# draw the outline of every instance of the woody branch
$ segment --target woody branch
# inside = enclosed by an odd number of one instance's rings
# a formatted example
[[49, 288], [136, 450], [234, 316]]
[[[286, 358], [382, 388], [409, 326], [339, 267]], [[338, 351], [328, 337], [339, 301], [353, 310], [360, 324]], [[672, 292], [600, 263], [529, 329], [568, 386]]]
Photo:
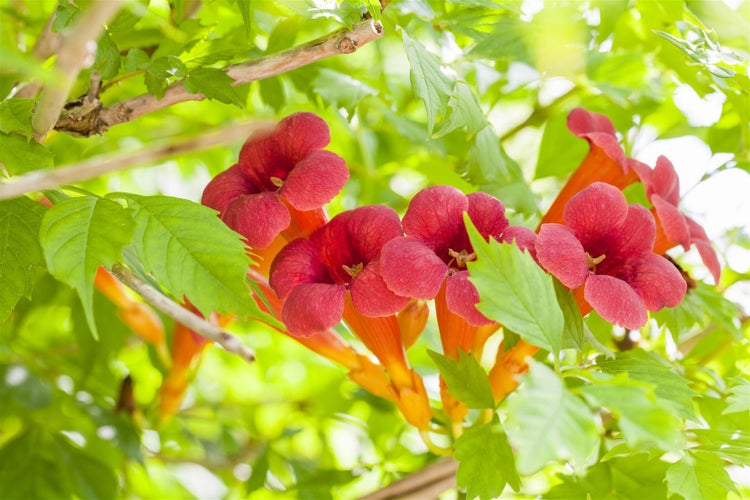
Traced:
[[[383, 27], [381, 23], [368, 19], [355, 24], [351, 30], [343, 29], [306, 43], [266, 57], [226, 67], [225, 71], [234, 81], [235, 86], [275, 76], [335, 55], [351, 53], [366, 44], [383, 36]], [[93, 109], [74, 108], [69, 112], [62, 115], [55, 126], [56, 130], [87, 136], [102, 132], [115, 125], [130, 121], [144, 115], [182, 102], [200, 100], [205, 98], [204, 94], [187, 92], [181, 79], [167, 88], [163, 97], [159, 99], [151, 94], [145, 94], [104, 107], [100, 105]]]

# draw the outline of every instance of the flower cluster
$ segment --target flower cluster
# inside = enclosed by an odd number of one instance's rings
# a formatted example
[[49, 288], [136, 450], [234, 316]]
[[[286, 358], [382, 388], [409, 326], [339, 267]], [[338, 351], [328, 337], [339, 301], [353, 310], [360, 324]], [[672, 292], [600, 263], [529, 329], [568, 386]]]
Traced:
[[[240, 153], [239, 162], [212, 180], [205, 189], [203, 203], [217, 210], [223, 221], [242, 235], [258, 263], [247, 275], [256, 282], [257, 304], [283, 321], [283, 333], [346, 367], [351, 378], [372, 392], [395, 402], [409, 422], [425, 433], [433, 416], [423, 380], [410, 366], [405, 352], [424, 329], [432, 300], [444, 355], [458, 361], [461, 350], [480, 359], [485, 342], [501, 326], [475, 308], [481, 297], [471, 281], [467, 263], [477, 259], [464, 223], [467, 217], [485, 240], [518, 246], [573, 293], [583, 316], [593, 308], [607, 321], [633, 330], [647, 323], [648, 312], [678, 305], [687, 291], [686, 279], [664, 253], [674, 246], [695, 244], [716, 281], [719, 277], [719, 264], [702, 227], [679, 211], [677, 177], [669, 161], [661, 157], [654, 169], [625, 156], [609, 118], [578, 108], [567, 118], [570, 131], [589, 142], [589, 152], [543, 217], [537, 231], [509, 224], [502, 201], [482, 192], [466, 194], [451, 186], [429, 186], [413, 196], [403, 217], [384, 205], [364, 206], [340, 213], [329, 220], [323, 206], [342, 189], [349, 175], [343, 158], [323, 149], [331, 141], [326, 123], [312, 113], [297, 113], [282, 120], [275, 129], [248, 139]], [[509, 350], [501, 346], [489, 377], [497, 401], [515, 388], [515, 375], [526, 370], [526, 358], [539, 349], [521, 341]], [[446, 416], [459, 427], [469, 410], [448, 392], [441, 380], [441, 398]], [[640, 180], [652, 207], [629, 204], [620, 190]], [[356, 351], [335, 329], [342, 321], [378, 361]]]

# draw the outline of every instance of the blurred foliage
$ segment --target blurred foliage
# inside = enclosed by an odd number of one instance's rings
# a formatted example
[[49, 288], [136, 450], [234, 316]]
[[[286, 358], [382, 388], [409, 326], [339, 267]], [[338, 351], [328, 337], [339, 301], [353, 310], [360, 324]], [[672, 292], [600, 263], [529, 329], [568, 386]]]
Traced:
[[[329, 213], [380, 202], [403, 212], [412, 194], [428, 184], [450, 184], [466, 192], [483, 190], [504, 200], [514, 223], [533, 227], [587, 147], [565, 129], [565, 115], [577, 105], [610, 116], [629, 156], [654, 140], [695, 135], [723, 164], [702, 170], [703, 178], [750, 171], [749, 1], [745, 0], [592, 0], [588, 1], [392, 0], [382, 12], [377, 1], [129, 0], [101, 36], [93, 65], [81, 73], [69, 98], [86, 95], [94, 70], [102, 77], [101, 100], [106, 106], [147, 92], [159, 96], [177, 80], [208, 99], [167, 107], [86, 139], [54, 132], [41, 144], [30, 139], [35, 96], [17, 96], [25, 83], [54, 84], [53, 55], [45, 44], [70, 27], [94, 1], [2, 0], [0, 7], [0, 175], [13, 176], [192, 137], [249, 120], [277, 119], [296, 111], [314, 111], [331, 126], [331, 149], [346, 159], [352, 178], [328, 208]], [[216, 281], [233, 280], [236, 291], [247, 259], [230, 237], [205, 240], [211, 260], [190, 245], [178, 250], [166, 234], [219, 234], [223, 227], [196, 204], [208, 179], [235, 163], [240, 143], [185, 154], [81, 183], [77, 189], [44, 193], [57, 204], [50, 210], [25, 198], [0, 202], [0, 496], [8, 498], [350, 498], [371, 492], [436, 460], [390, 403], [364, 391], [344, 377], [344, 371], [248, 316], [231, 327], [257, 352], [253, 366], [215, 347], [208, 347], [177, 415], [161, 420], [157, 393], [169, 369], [159, 349], [134, 335], [105, 296], [91, 288], [95, 267], [115, 261], [134, 230], [137, 236], [129, 263], [141, 262], [178, 301], [188, 289], [195, 293], [202, 311], [230, 309], [247, 297], [216, 294]], [[659, 311], [641, 332], [621, 332], [594, 314], [555, 342], [540, 333], [554, 351], [563, 346], [556, 371], [539, 359], [516, 392], [500, 404], [497, 417], [466, 432], [456, 443], [459, 485], [472, 496], [571, 498], [738, 498], [749, 495], [750, 419], [750, 330], [746, 311], [722, 295], [730, 286], [748, 291], [749, 273], [726, 257], [733, 251], [750, 252], [748, 226], [731, 228], [716, 241], [725, 268], [718, 287], [700, 283], [676, 309]], [[365, 16], [382, 21], [385, 36], [357, 50], [236, 88], [221, 69], [229, 65], [258, 59], [356, 23]], [[437, 368], [427, 351], [440, 349], [433, 320], [408, 355], [437, 398]], [[85, 211], [76, 225], [82, 246], [55, 248], [54, 215]], [[473, 357], [448, 369], [477, 375]], [[693, 272], [692, 259], [677, 253], [681, 265]], [[699, 113], [676, 97], [688, 93]], [[177, 253], [157, 257], [167, 245]], [[172, 320], [162, 315], [168, 333]]]

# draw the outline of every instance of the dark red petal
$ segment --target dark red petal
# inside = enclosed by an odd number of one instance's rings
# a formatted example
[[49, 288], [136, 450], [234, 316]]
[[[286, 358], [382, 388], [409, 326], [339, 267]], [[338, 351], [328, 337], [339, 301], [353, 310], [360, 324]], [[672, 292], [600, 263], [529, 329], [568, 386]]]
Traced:
[[573, 289], [582, 285], [589, 274], [588, 262], [584, 248], [568, 227], [559, 224], [549, 223], [541, 226], [536, 242], [536, 256], [540, 265], [563, 283], [568, 288]]
[[351, 282], [350, 291], [353, 305], [363, 315], [372, 317], [389, 316], [403, 310], [409, 302], [410, 298], [394, 294], [387, 286], [384, 280], [378, 273], [378, 261], [374, 260], [363, 268]]
[[709, 239], [703, 228], [698, 223], [687, 217], [687, 222], [689, 227], [692, 240], [698, 250], [704, 264], [711, 273], [715, 284], [719, 284], [721, 270], [721, 266], [719, 262], [715, 251], [712, 247]]
[[384, 244], [394, 238], [402, 235], [401, 224], [397, 213], [391, 208], [381, 205], [370, 205], [343, 212], [339, 214], [312, 235], [311, 239], [320, 250], [324, 261], [329, 268], [338, 268], [343, 264], [351, 266], [360, 263], [366, 264], [376, 257]]
[[291, 218], [288, 210], [278, 198], [275, 193], [260, 193], [242, 196], [231, 203], [222, 217], [229, 227], [233, 229], [245, 237], [249, 246], [259, 249], [267, 247], [281, 231], [289, 225]]
[[583, 108], [574, 108], [569, 114], [567, 118], [567, 127], [572, 133], [579, 137], [584, 137], [588, 134], [594, 132], [599, 132], [615, 136], [616, 131], [610, 119], [605, 115], [589, 111]]
[[479, 232], [486, 240], [492, 237], [498, 239], [501, 234], [508, 228], [509, 223], [505, 215], [505, 207], [501, 201], [486, 193], [480, 192], [477, 192], [467, 195], [468, 203], [468, 214], [472, 222]]
[[[441, 259], [447, 258], [447, 251], [453, 241], [459, 238], [467, 239], [463, 219], [463, 213], [468, 210], [469, 203], [466, 195], [454, 187], [446, 186], [432, 186], [419, 191], [412, 199], [403, 218], [403, 226], [405, 234], [421, 241], [431, 249], [436, 252]], [[463, 249], [455, 249], [453, 250], [459, 251]]]
[[286, 178], [279, 192], [288, 203], [296, 209], [304, 211], [318, 209], [335, 197], [342, 189], [349, 177], [349, 173], [344, 160], [332, 152], [320, 150], [308, 154], [304, 159], [297, 163]]
[[489, 319], [476, 309], [476, 305], [480, 299], [478, 292], [472, 283], [468, 279], [469, 275], [469, 271], [461, 271], [448, 277], [446, 284], [446, 304], [449, 311], [463, 318], [469, 323], [475, 326], [480, 326], [494, 323]]
[[653, 173], [652, 182], [651, 186], [647, 186], [647, 194], [651, 195], [652, 193], [657, 194], [669, 203], [675, 206], [679, 205], [679, 178], [671, 162], [665, 156], [660, 156], [657, 160]]
[[537, 234], [528, 228], [521, 226], [510, 226], [503, 232], [501, 240], [506, 243], [515, 243], [520, 249], [529, 252], [532, 257], [536, 260], [537, 259], [535, 246], [537, 238]]
[[658, 221], [661, 225], [667, 238], [672, 242], [680, 244], [685, 250], [689, 249], [691, 240], [690, 233], [685, 216], [680, 211], [676, 206], [665, 200], [657, 194], [653, 194], [650, 199], [654, 207]]
[[565, 222], [573, 231], [577, 238], [587, 250], [592, 246], [597, 246], [603, 240], [613, 227], [618, 227], [623, 223], [628, 213], [628, 204], [623, 195], [616, 187], [600, 182], [596, 182], [572, 197], [565, 207], [563, 215]]
[[287, 327], [289, 333], [293, 336], [306, 337], [328, 329], [340, 322], [343, 314], [346, 290], [344, 286], [314, 283], [316, 284], [301, 284], [293, 290], [284, 302], [282, 310], [282, 320]]
[[242, 173], [239, 165], [235, 165], [220, 173], [209, 182], [205, 188], [202, 197], [201, 203], [220, 212], [220, 216], [225, 213], [230, 203], [243, 195], [250, 194], [254, 192], [252, 185]]
[[639, 260], [639, 265], [628, 282], [635, 291], [643, 300], [647, 309], [651, 311], [657, 311], [664, 307], [673, 307], [679, 304], [685, 296], [687, 285], [685, 280], [675, 265], [663, 257], [655, 254], [644, 255]]
[[313, 113], [307, 112], [299, 112], [288, 116], [280, 122], [274, 135], [274, 140], [277, 146], [287, 158], [295, 163], [299, 161], [312, 151], [322, 149], [330, 143], [330, 133], [327, 123], [321, 118]]
[[599, 314], [603, 318], [608, 322], [622, 326], [629, 329], [637, 329], [642, 327], [648, 319], [646, 307], [642, 300], [629, 284], [615, 277], [603, 275], [590, 275], [586, 281], [584, 288], [584, 298]]
[[307, 239], [297, 239], [284, 247], [276, 257], [271, 265], [269, 283], [280, 299], [284, 299], [299, 285], [307, 283], [330, 282], [326, 277], [325, 269], [319, 260], [315, 246]]
[[[628, 207], [627, 217], [619, 227], [614, 227], [607, 239], [601, 247], [606, 257], [599, 267], [598, 274], [613, 274], [617, 276], [617, 272], [609, 272], [616, 266], [621, 266], [635, 262], [643, 255], [652, 253], [656, 235], [656, 228], [653, 216], [649, 210], [642, 206], [633, 204]], [[594, 259], [598, 256], [591, 254]]]
[[436, 296], [448, 271], [448, 267], [434, 252], [421, 242], [411, 237], [400, 237], [392, 240], [385, 244], [381, 250], [379, 271], [389, 289], [395, 293], [402, 296], [428, 300]]

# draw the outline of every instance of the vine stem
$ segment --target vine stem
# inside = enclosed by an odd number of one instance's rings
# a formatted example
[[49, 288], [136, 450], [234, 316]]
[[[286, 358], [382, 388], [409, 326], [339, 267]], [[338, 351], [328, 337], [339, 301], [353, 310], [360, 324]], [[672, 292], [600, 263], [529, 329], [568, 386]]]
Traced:
[[140, 295], [143, 299], [154, 307], [201, 336], [220, 345], [226, 351], [239, 356], [248, 362], [255, 362], [255, 355], [253, 351], [242, 343], [236, 336], [214, 325], [197, 315], [189, 311], [167, 297], [150, 285], [140, 279], [127, 268], [119, 263], [115, 263], [110, 270], [114, 276], [127, 286]]
[[123, 0], [95, 0], [65, 36], [57, 56], [55, 67], [57, 78], [55, 83], [46, 85], [42, 90], [32, 118], [32, 126], [34, 138], [38, 141], [43, 140], [56, 123], [79, 73], [84, 68], [93, 62], [96, 51], [96, 40], [107, 24], [120, 9]]
[[[234, 80], [233, 86], [264, 79], [302, 67], [331, 56], [352, 53], [364, 45], [383, 36], [384, 30], [381, 23], [370, 19], [366, 19], [355, 24], [351, 30], [342, 29], [311, 41], [259, 59], [225, 67], [226, 74]], [[187, 92], [181, 79], [169, 86], [162, 97], [158, 98], [151, 94], [143, 94], [106, 107], [98, 106], [91, 109], [73, 106], [60, 117], [55, 126], [56, 130], [84, 136], [101, 133], [115, 125], [129, 121], [144, 115], [182, 102], [201, 100], [205, 98], [204, 94]]]
[[142, 164], [150, 163], [181, 154], [205, 149], [237, 141], [243, 141], [252, 134], [273, 128], [274, 123], [265, 121], [257, 121], [218, 129], [207, 134], [145, 149], [135, 152], [129, 152], [113, 155], [93, 157], [79, 163], [61, 167], [56, 169], [38, 170], [22, 175], [9, 182], [0, 181], [0, 200], [19, 197], [27, 193], [51, 189], [67, 184], [88, 180], [104, 174], [126, 169]]

